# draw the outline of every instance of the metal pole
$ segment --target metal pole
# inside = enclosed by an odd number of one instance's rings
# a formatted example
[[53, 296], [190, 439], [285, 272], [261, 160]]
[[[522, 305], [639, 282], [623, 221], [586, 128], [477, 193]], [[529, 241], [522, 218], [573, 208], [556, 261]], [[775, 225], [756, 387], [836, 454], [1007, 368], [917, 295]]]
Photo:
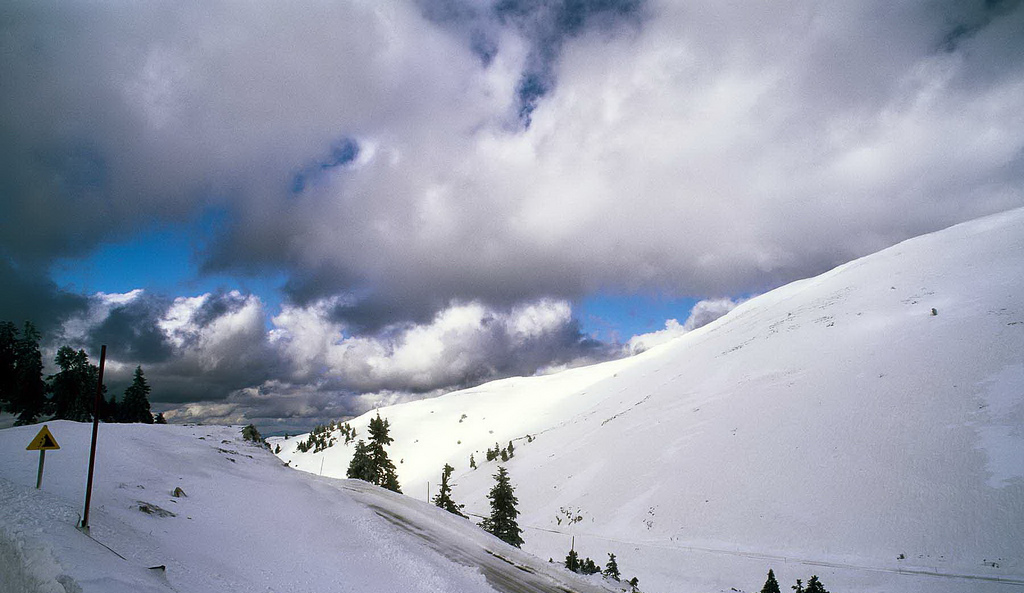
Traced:
[[39, 464], [38, 468], [36, 489], [40, 489], [41, 485], [42, 478], [44, 466], [45, 453], [45, 449], [41, 449], [40, 452]]
[[106, 345], [101, 345], [101, 351], [98, 381], [95, 400], [93, 424], [92, 436], [85, 502], [83, 517], [80, 527], [86, 531], [90, 528], [88, 523], [94, 470], [98, 430], [100, 406], [102, 395], [103, 377], [105, 362]]

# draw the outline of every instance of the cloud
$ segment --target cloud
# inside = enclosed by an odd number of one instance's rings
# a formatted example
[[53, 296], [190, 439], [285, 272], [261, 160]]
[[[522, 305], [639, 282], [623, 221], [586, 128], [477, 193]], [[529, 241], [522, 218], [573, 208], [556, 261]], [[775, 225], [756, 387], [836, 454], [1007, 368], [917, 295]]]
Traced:
[[685, 322], [681, 324], [675, 319], [666, 320], [664, 329], [631, 337], [624, 347], [624, 351], [631, 355], [639, 354], [651, 348], [668, 342], [698, 328], [702, 327], [723, 316], [743, 302], [742, 300], [734, 300], [727, 298], [701, 300], [693, 306], [689, 315]]
[[478, 302], [454, 303], [439, 312], [426, 324], [405, 323], [389, 326], [372, 335], [346, 335], [344, 324], [331, 320], [331, 310], [337, 306], [336, 298], [305, 307], [287, 306], [273, 321], [275, 327], [270, 334], [270, 341], [291, 364], [294, 378], [308, 381], [319, 376], [335, 388], [358, 392], [388, 390], [404, 392], [425, 392], [474, 384], [485, 380], [519, 374], [531, 375], [547, 365], [608, 359], [613, 354], [607, 347], [582, 335], [567, 302], [547, 299], [502, 310], [490, 308]]
[[98, 363], [100, 343], [107, 345], [107, 372], [105, 377], [109, 393], [119, 396], [130, 381], [132, 369], [141, 364], [153, 389], [153, 402], [181, 402], [223, 399], [236, 390], [262, 382], [281, 372], [281, 364], [270, 347], [265, 330], [265, 312], [261, 301], [256, 297], [234, 291], [168, 299], [138, 289], [122, 294], [98, 293], [89, 297], [85, 310], [67, 318], [56, 333], [44, 337], [47, 363], [58, 346], [65, 344], [86, 350], [94, 363]]
[[241, 422], [245, 417], [276, 426], [309, 426], [311, 420], [356, 415], [372, 407], [433, 396], [457, 388], [514, 375], [533, 375], [551, 365], [574, 366], [620, 356], [619, 350], [584, 337], [567, 302], [547, 299], [497, 310], [476, 302], [450, 304], [423, 325], [409, 322], [387, 326], [375, 333], [353, 334], [343, 322], [332, 319], [332, 310], [345, 304], [339, 296], [306, 306], [287, 305], [268, 322], [261, 299], [234, 291], [165, 299], [136, 290], [121, 294], [97, 293], [83, 312], [68, 319], [49, 350], [64, 342], [98, 357], [89, 347], [107, 343], [108, 391], [119, 396], [137, 363], [142, 365], [153, 391], [150, 400], [172, 420]]
[[22, 322], [31, 321], [43, 334], [52, 331], [67, 316], [80, 313], [87, 307], [87, 298], [62, 289], [46, 276], [43, 270], [36, 266], [18, 264], [5, 256], [0, 248], [0, 276], [3, 280], [3, 287], [0, 291], [0, 320], [14, 322], [20, 329]]
[[[189, 220], [212, 208], [227, 212], [204, 255], [206, 270], [285, 273], [294, 299], [304, 305], [337, 294], [360, 295], [349, 311], [371, 329], [411, 318], [423, 322], [455, 298], [503, 307], [543, 297], [571, 299], [600, 288], [690, 295], [746, 293], [809, 275], [910, 236], [1024, 202], [1023, 66], [1016, 57], [1024, 47], [1024, 12], [1019, 3], [852, 3], [827, 8], [810, 1], [779, 7], [653, 2], [429, 2], [378, 5], [321, 4], [304, 11], [279, 3], [197, 5], [155, 2], [130, 6], [77, 2], [52, 7], [24, 2], [3, 8], [5, 92], [0, 129], [0, 185], [7, 196], [0, 237], [18, 263], [78, 254], [154, 221]], [[524, 83], [542, 72], [546, 81], [533, 100], [529, 129], [509, 125], [524, 99]]]
[[[57, 4], [17, 2], [0, 5], [0, 67], [6, 87], [0, 99], [0, 272], [14, 289], [0, 298], [2, 318], [30, 317], [48, 328], [88, 314], [96, 300], [70, 294], [45, 278], [54, 258], [79, 257], [159, 224], [194, 221], [212, 212], [223, 213], [198, 252], [205, 273], [283, 276], [290, 303], [270, 332], [258, 298], [232, 293], [163, 301], [150, 293], [107, 307], [87, 332], [112, 343], [118, 338], [170, 386], [166, 401], [215, 400], [277, 380], [293, 389], [410, 393], [584, 358], [589, 350], [555, 305], [598, 291], [692, 296], [750, 294], [819, 272], [908, 237], [1024, 203], [1024, 8], [1020, 2], [859, 0], [834, 6], [803, 0], [786, 5], [669, 1], [517, 2], [472, 0], [296, 5], [272, 1], [111, 3], [74, 1]], [[538, 337], [519, 337], [515, 323], [532, 306], [555, 318]]]

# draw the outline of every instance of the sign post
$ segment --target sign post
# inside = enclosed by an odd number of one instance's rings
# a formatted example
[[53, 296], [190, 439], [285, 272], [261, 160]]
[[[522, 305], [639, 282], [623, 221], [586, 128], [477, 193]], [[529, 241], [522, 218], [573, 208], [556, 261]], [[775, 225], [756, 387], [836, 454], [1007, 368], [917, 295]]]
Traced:
[[46, 425], [44, 425], [26, 448], [26, 450], [38, 450], [40, 453], [37, 477], [36, 489], [40, 489], [41, 485], [44, 467], [45, 453], [48, 450], [56, 450], [61, 448]]
[[101, 349], [100, 362], [95, 402], [92, 435], [85, 501], [84, 513], [81, 523], [79, 527], [88, 534], [89, 528], [89, 515], [96, 449], [100, 408], [100, 403], [102, 399], [103, 378], [106, 349], [106, 345], [102, 345]]

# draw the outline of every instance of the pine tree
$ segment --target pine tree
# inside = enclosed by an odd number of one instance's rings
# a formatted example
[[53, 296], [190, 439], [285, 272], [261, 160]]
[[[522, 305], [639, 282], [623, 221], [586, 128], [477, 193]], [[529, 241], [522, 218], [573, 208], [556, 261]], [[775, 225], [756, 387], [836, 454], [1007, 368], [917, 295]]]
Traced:
[[153, 416], [151, 412], [148, 396], [151, 390], [144, 376], [141, 366], [137, 366], [133, 378], [133, 382], [125, 391], [121, 406], [121, 416], [123, 422], [134, 423], [153, 423]]
[[506, 449], [502, 449], [500, 453], [501, 459], [503, 462], [507, 462], [509, 459], [509, 455], [507, 450]]
[[14, 323], [4, 320], [0, 325], [0, 412], [5, 408], [12, 411], [11, 405], [16, 397], [16, 343], [18, 339], [18, 330]]
[[490, 500], [491, 516], [483, 520], [481, 527], [505, 542], [516, 547], [521, 547], [523, 540], [521, 536], [522, 531], [519, 527], [516, 519], [520, 512], [515, 508], [518, 501], [514, 494], [514, 488], [504, 467], [499, 466], [498, 473], [493, 475], [496, 482], [486, 497]]
[[791, 587], [795, 592], [796, 593], [805, 593], [805, 590], [801, 579], [797, 579], [796, 583], [797, 584]]
[[464, 506], [455, 503], [451, 497], [451, 487], [449, 484], [449, 479], [454, 469], [451, 465], [446, 463], [443, 468], [441, 478], [441, 483], [438, 494], [434, 497], [433, 501], [435, 505], [449, 512], [465, 518], [461, 510]]
[[[61, 370], [51, 377], [51, 388], [53, 396], [55, 419], [64, 419], [83, 422], [92, 420], [92, 411], [98, 377], [98, 367], [89, 363], [88, 358], [84, 350], [75, 351], [68, 346], [62, 346], [56, 353], [55, 362]], [[105, 385], [100, 393], [105, 393]]]
[[18, 417], [16, 425], [33, 424], [37, 417], [42, 414], [47, 403], [45, 395], [46, 386], [42, 378], [42, 359], [39, 347], [40, 334], [31, 322], [25, 322], [21, 337], [15, 342], [15, 382], [17, 390], [16, 400]]
[[100, 415], [101, 421], [110, 423], [121, 422], [122, 414], [121, 406], [116, 399], [116, 395], [111, 395], [110, 399], [101, 402]]
[[165, 418], [163, 413], [161, 412], [156, 415], [155, 420], [155, 424], [167, 424], [166, 418]]
[[567, 569], [573, 572], [579, 572], [580, 568], [580, 563], [578, 555], [574, 549], [571, 549], [567, 555], [564, 564]]
[[477, 469], [477, 466], [472, 453], [471, 453], [469, 461], [469, 465], [471, 469]]
[[778, 583], [772, 569], [770, 569], [767, 576], [767, 579], [760, 593], [781, 593]]
[[620, 572], [617, 564], [615, 555], [613, 553], [609, 553], [609, 559], [603, 572], [603, 575], [616, 581], [620, 581]]
[[635, 592], [639, 591], [638, 586], [638, 578], [635, 576], [628, 581], [628, 583], [631, 587], [633, 592]]
[[396, 469], [393, 463], [388, 457], [384, 447], [392, 443], [394, 439], [389, 436], [389, 424], [387, 420], [382, 420], [378, 413], [375, 419], [371, 419], [369, 425], [369, 443], [367, 447], [367, 453], [372, 462], [377, 479], [374, 483], [384, 488], [396, 492], [401, 492], [397, 477]]
[[509, 458], [513, 457], [514, 455], [514, 446], [511, 440], [510, 440], [507, 447], [508, 454]]
[[820, 582], [817, 576], [813, 575], [807, 582], [807, 586], [805, 590], [804, 589], [805, 593], [829, 593]]
[[370, 457], [368, 447], [364, 441], [361, 439], [356, 442], [354, 453], [346, 474], [348, 478], [358, 479], [372, 483], [377, 483], [377, 476], [372, 459]]
[[587, 557], [580, 565], [580, 571], [582, 574], [589, 575], [596, 574], [600, 572], [600, 568], [596, 564], [591, 558]]
[[15, 324], [3, 321], [0, 325], [0, 410], [5, 408], [10, 412], [17, 415], [16, 425], [32, 424], [43, 413], [47, 404], [46, 395], [46, 386], [42, 378], [42, 360], [38, 345], [40, 335], [31, 322], [26, 322], [20, 336]]

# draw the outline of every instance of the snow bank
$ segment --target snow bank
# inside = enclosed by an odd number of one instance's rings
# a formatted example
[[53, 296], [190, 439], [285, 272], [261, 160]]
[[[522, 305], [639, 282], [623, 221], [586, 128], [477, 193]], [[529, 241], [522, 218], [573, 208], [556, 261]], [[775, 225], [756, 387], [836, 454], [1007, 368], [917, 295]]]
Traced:
[[38, 430], [38, 425], [0, 430], [0, 532], [0, 592], [142, 593], [252, 591], [464, 592], [519, 591], [513, 585], [527, 575], [539, 583], [528, 591], [553, 592], [565, 586], [581, 593], [609, 590], [602, 586], [574, 583], [572, 575], [502, 543], [469, 522], [426, 504], [363, 484], [312, 476], [286, 468], [264, 448], [240, 439], [240, 427], [125, 425], [101, 425], [89, 536], [75, 528], [83, 500], [91, 425], [61, 421], [47, 423], [62, 449], [48, 453], [42, 491], [34, 489], [37, 453], [23, 450]]

